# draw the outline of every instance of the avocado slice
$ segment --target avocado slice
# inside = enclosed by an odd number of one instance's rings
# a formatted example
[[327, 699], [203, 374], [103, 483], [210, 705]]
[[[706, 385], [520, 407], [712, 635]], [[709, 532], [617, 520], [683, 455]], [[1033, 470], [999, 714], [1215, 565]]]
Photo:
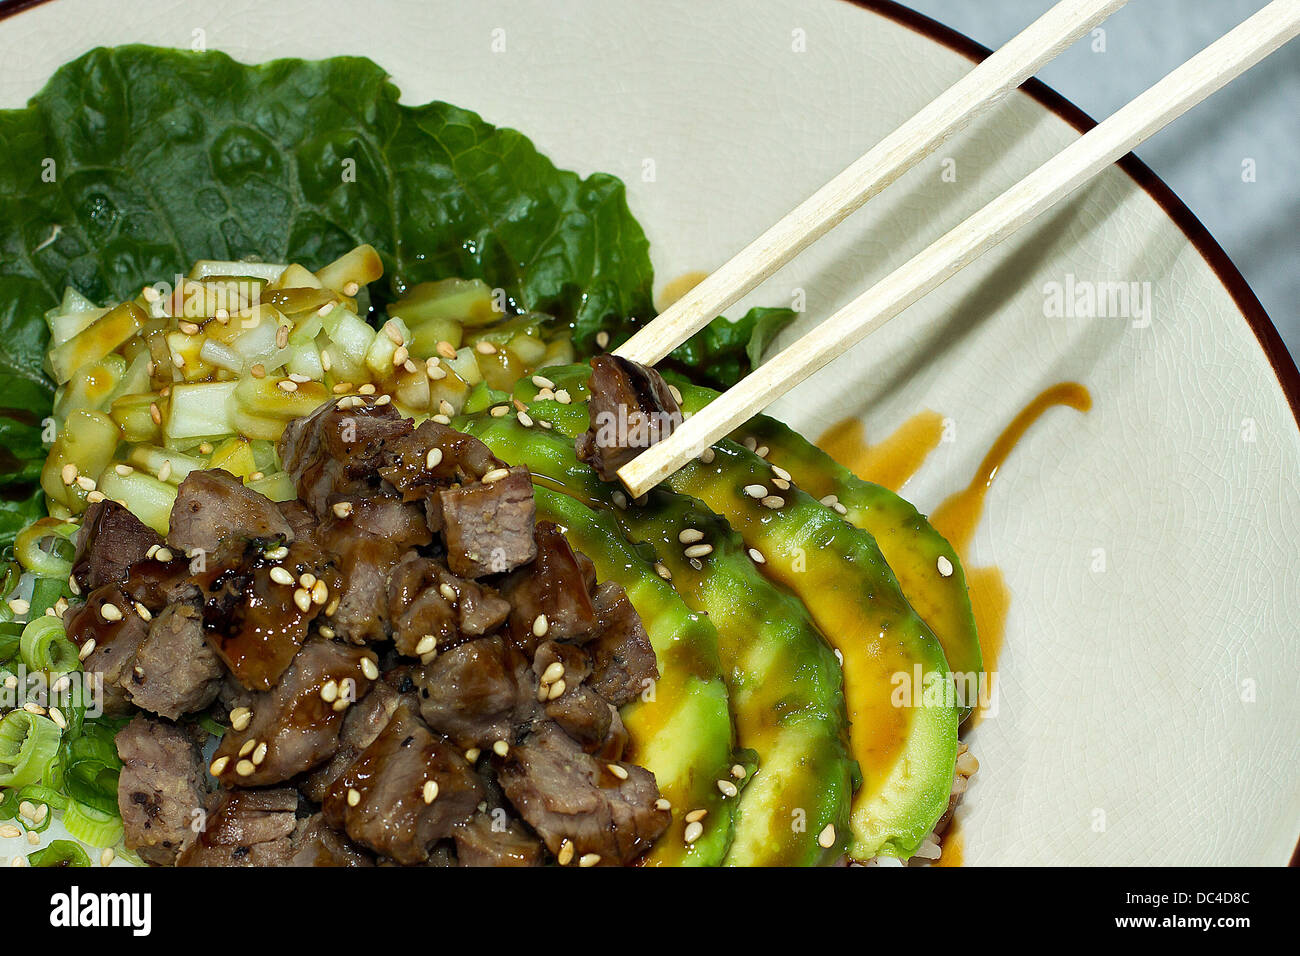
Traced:
[[[872, 536], [850, 524], [797, 487], [779, 488], [770, 463], [732, 441], [716, 444], [710, 464], [691, 462], [665, 483], [678, 493], [695, 497], [728, 521], [748, 546], [761, 555], [763, 572], [798, 596], [821, 631], [842, 655], [852, 751], [866, 779], [853, 802], [851, 857], [859, 861], [882, 855], [909, 858], [946, 810], [954, 773], [960, 713], [943, 647], [910, 605]], [[517, 383], [515, 396], [530, 404], [530, 415], [571, 438], [587, 429], [585, 402], [589, 369], [581, 365], [544, 370], [557, 389], [565, 389], [569, 402], [534, 401], [538, 390], [530, 380]], [[745, 490], [762, 485], [777, 506], [771, 508]]]
[[[844, 509], [842, 515], [848, 522], [872, 535], [910, 605], [940, 640], [951, 672], [962, 677], [956, 684], [963, 722], [973, 710], [974, 697], [983, 668], [982, 655], [964, 571], [955, 550], [914, 506], [889, 489], [861, 479], [786, 425], [762, 414], [750, 420], [730, 437], [741, 445], [751, 438], [756, 448], [767, 447], [766, 460], [786, 471], [797, 486], [819, 500], [833, 494]], [[683, 397], [682, 410], [693, 413], [717, 397], [719, 393], [672, 377]], [[950, 574], [940, 573], [940, 559], [946, 560]]]
[[[542, 489], [557, 488], [613, 517], [629, 537], [652, 548], [680, 598], [714, 625], [740, 746], [755, 751], [759, 768], [743, 778], [702, 776], [711, 787], [734, 785], [734, 831], [726, 865], [814, 865], [830, 863], [843, 855], [848, 841], [848, 816], [857, 771], [847, 751], [841, 675], [835, 658], [797, 600], [769, 583], [746, 557], [742, 542], [721, 519], [694, 500], [662, 490], [644, 507], [618, 509], [617, 488], [599, 481], [591, 469], [577, 461], [570, 440], [540, 428], [525, 428], [513, 417], [478, 416], [458, 420], [457, 425], [486, 443], [502, 459], [527, 466]], [[697, 530], [713, 549], [706, 559], [693, 561], [685, 555], [680, 537], [684, 530]]]

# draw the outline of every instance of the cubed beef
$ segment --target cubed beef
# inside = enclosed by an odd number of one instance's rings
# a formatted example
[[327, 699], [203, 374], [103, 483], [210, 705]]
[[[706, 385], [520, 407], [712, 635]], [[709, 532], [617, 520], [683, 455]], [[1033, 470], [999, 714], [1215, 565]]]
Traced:
[[221, 469], [193, 471], [181, 483], [172, 509], [167, 544], [187, 555], [198, 549], [210, 553], [215, 551], [222, 539], [231, 536], [243, 539], [265, 539], [280, 538], [292, 542], [294, 535], [291, 526], [275, 503], [255, 490], [245, 487], [240, 479]]
[[635, 699], [659, 676], [655, 653], [644, 628], [643, 622], [620, 585], [607, 580], [597, 587], [593, 600], [599, 624], [597, 636], [585, 646], [593, 661], [593, 672], [586, 684], [615, 706], [621, 706]]
[[414, 678], [418, 691], [420, 713], [429, 726], [453, 740], [462, 749], [490, 747], [496, 741], [509, 738], [519, 692], [516, 676], [516, 664], [502, 638], [493, 636], [470, 641], [438, 656], [415, 672]]
[[366, 649], [331, 640], [314, 639], [303, 646], [274, 689], [254, 694], [248, 707], [252, 714], [246, 725], [232, 721], [215, 754], [213, 766], [221, 769], [215, 776], [225, 785], [258, 786], [279, 783], [321, 764], [336, 752], [346, 711], [369, 692], [372, 681], [366, 672], [377, 675], [375, 653]]
[[543, 863], [544, 849], [539, 839], [518, 821], [510, 816], [504, 808], [496, 807], [484, 812], [476, 812], [470, 820], [456, 826], [453, 833], [456, 847], [458, 864], [464, 867], [528, 867], [539, 866]]
[[163, 543], [162, 537], [142, 522], [125, 507], [110, 499], [90, 504], [76, 536], [72, 576], [83, 594], [105, 584], [123, 581], [131, 565], [143, 560], [151, 548]]
[[204, 637], [200, 611], [193, 605], [178, 603], [168, 607], [150, 622], [146, 639], [138, 646], [133, 664], [124, 684], [132, 702], [138, 707], [171, 719], [206, 708], [216, 698], [225, 672], [219, 659]]
[[426, 636], [433, 635], [438, 650], [445, 650], [465, 640], [494, 631], [505, 622], [510, 612], [510, 605], [489, 586], [454, 575], [439, 561], [410, 553], [392, 570], [388, 580], [387, 615], [397, 651], [407, 656], [427, 656], [427, 652], [416, 652]]
[[374, 867], [373, 857], [349, 841], [325, 822], [323, 814], [317, 813], [300, 820], [292, 839], [294, 853], [288, 865], [295, 867]]
[[234, 789], [221, 792], [215, 809], [211, 812], [201, 833], [185, 847], [177, 860], [177, 866], [196, 867], [282, 867], [290, 865], [295, 853], [292, 837], [297, 826], [298, 795], [291, 787], [259, 790]]
[[646, 448], [668, 436], [682, 420], [681, 410], [669, 387], [656, 370], [612, 354], [593, 357], [588, 407], [590, 426], [575, 442], [578, 457], [592, 466], [603, 480], [616, 481], [619, 469]]
[[194, 837], [197, 828], [201, 828], [209, 795], [198, 750], [193, 739], [175, 725], [141, 715], [136, 717], [117, 734], [116, 746], [122, 765], [118, 783], [118, 805], [124, 828], [126, 846], [148, 862], [158, 865], [171, 865], [183, 845]]
[[379, 480], [377, 470], [386, 444], [397, 440], [413, 431], [413, 421], [404, 418], [391, 404], [378, 405], [355, 395], [344, 399], [326, 402], [310, 415], [290, 422], [280, 438], [278, 449], [283, 468], [294, 480], [300, 498], [319, 516], [325, 517], [334, 495], [362, 495], [376, 488]]
[[654, 806], [660, 795], [653, 774], [638, 766], [621, 762], [622, 777], [609, 770], [609, 763], [588, 754], [555, 723], [540, 720], [523, 741], [511, 747], [498, 772], [500, 783], [514, 808], [542, 838], [551, 852], [560, 857], [562, 849], [575, 862], [592, 853], [599, 865], [625, 865], [638, 858], [671, 823], [671, 814]]
[[[86, 655], [81, 662], [85, 673], [99, 676], [103, 695], [102, 705], [105, 713], [114, 716], [130, 713], [129, 682], [137, 651], [148, 635], [148, 624], [135, 610], [126, 592], [117, 584], [106, 584], [89, 594], [84, 603], [70, 605], [64, 615], [65, 634]], [[104, 612], [105, 606], [112, 606], [107, 617]], [[85, 652], [86, 645], [92, 645], [92, 650]]]
[[299, 781], [300, 790], [313, 802], [321, 803], [334, 782], [379, 735], [403, 700], [413, 700], [411, 694], [403, 694], [386, 678], [375, 682], [365, 697], [347, 709], [338, 737], [338, 748], [328, 761], [311, 771]]
[[533, 535], [535, 512], [531, 480], [527, 468], [513, 467], [503, 476], [492, 481], [482, 481], [440, 489], [438, 493], [450, 568], [455, 574], [472, 578], [509, 571], [532, 560], [536, 552]]
[[[438, 486], [479, 481], [486, 472], [503, 465], [479, 439], [432, 420], [425, 420], [414, 432], [387, 445], [378, 472], [408, 501], [423, 499]], [[433, 464], [430, 468], [430, 452], [433, 452]]]
[[543, 521], [536, 525], [536, 558], [531, 564], [511, 574], [502, 584], [501, 593], [511, 603], [510, 634], [517, 645], [529, 655], [543, 638], [582, 642], [595, 634], [598, 620], [587, 587], [585, 571], [561, 530], [553, 523]]
[[452, 836], [454, 826], [469, 819], [483, 796], [483, 786], [458, 749], [446, 739], [431, 732], [404, 704], [395, 712], [387, 727], [330, 789], [322, 806], [328, 824], [344, 830], [351, 839], [403, 865], [424, 864], [434, 843]]

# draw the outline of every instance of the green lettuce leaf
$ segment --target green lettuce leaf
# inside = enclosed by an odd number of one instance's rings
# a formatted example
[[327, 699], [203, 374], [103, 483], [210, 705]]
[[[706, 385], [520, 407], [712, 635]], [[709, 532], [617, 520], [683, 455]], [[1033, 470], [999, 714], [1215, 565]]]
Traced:
[[795, 319], [796, 313], [788, 308], [753, 308], [742, 318], [733, 322], [720, 317], [698, 332], [673, 351], [665, 361], [668, 366], [698, 383], [722, 390], [739, 381], [760, 363], [763, 353], [779, 333]]

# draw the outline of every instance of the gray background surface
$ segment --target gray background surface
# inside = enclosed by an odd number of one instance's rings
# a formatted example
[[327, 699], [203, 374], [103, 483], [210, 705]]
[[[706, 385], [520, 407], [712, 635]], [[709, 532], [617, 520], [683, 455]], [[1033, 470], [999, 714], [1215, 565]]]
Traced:
[[[1244, 275], [1278, 329], [1293, 358], [1300, 360], [1300, 42], [1299, 38], [1156, 135], [1136, 151], [1194, 212]], [[1266, 5], [1266, 0], [1133, 0], [1104, 23], [1105, 52], [1093, 52], [1093, 39], [1085, 37], [1043, 69], [1038, 77], [1099, 121], [1241, 21]], [[989, 47], [999, 46], [1048, 8], [1054, 0], [902, 0], [907, 5]], [[1256, 182], [1243, 182], [1243, 161], [1254, 159]]]

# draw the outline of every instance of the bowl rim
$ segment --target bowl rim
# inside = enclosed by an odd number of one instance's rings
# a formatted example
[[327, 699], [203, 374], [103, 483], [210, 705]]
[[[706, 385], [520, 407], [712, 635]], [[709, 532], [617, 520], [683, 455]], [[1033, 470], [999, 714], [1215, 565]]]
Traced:
[[[1147, 164], [1130, 151], [1114, 164], [1155, 201], [1216, 275], [1255, 336], [1290, 406], [1294, 423], [1300, 431], [1300, 370], [1267, 312], [1235, 263], [1191, 209]], [[895, 0], [839, 0], [886, 19], [946, 47], [975, 63], [981, 62], [994, 51], [966, 35]], [[1081, 136], [1099, 124], [1092, 116], [1034, 75], [1017, 89], [1074, 128]], [[52, 0], [14, 0], [0, 8], [0, 22], [47, 3]], [[1300, 868], [1300, 836], [1288, 865]]]

